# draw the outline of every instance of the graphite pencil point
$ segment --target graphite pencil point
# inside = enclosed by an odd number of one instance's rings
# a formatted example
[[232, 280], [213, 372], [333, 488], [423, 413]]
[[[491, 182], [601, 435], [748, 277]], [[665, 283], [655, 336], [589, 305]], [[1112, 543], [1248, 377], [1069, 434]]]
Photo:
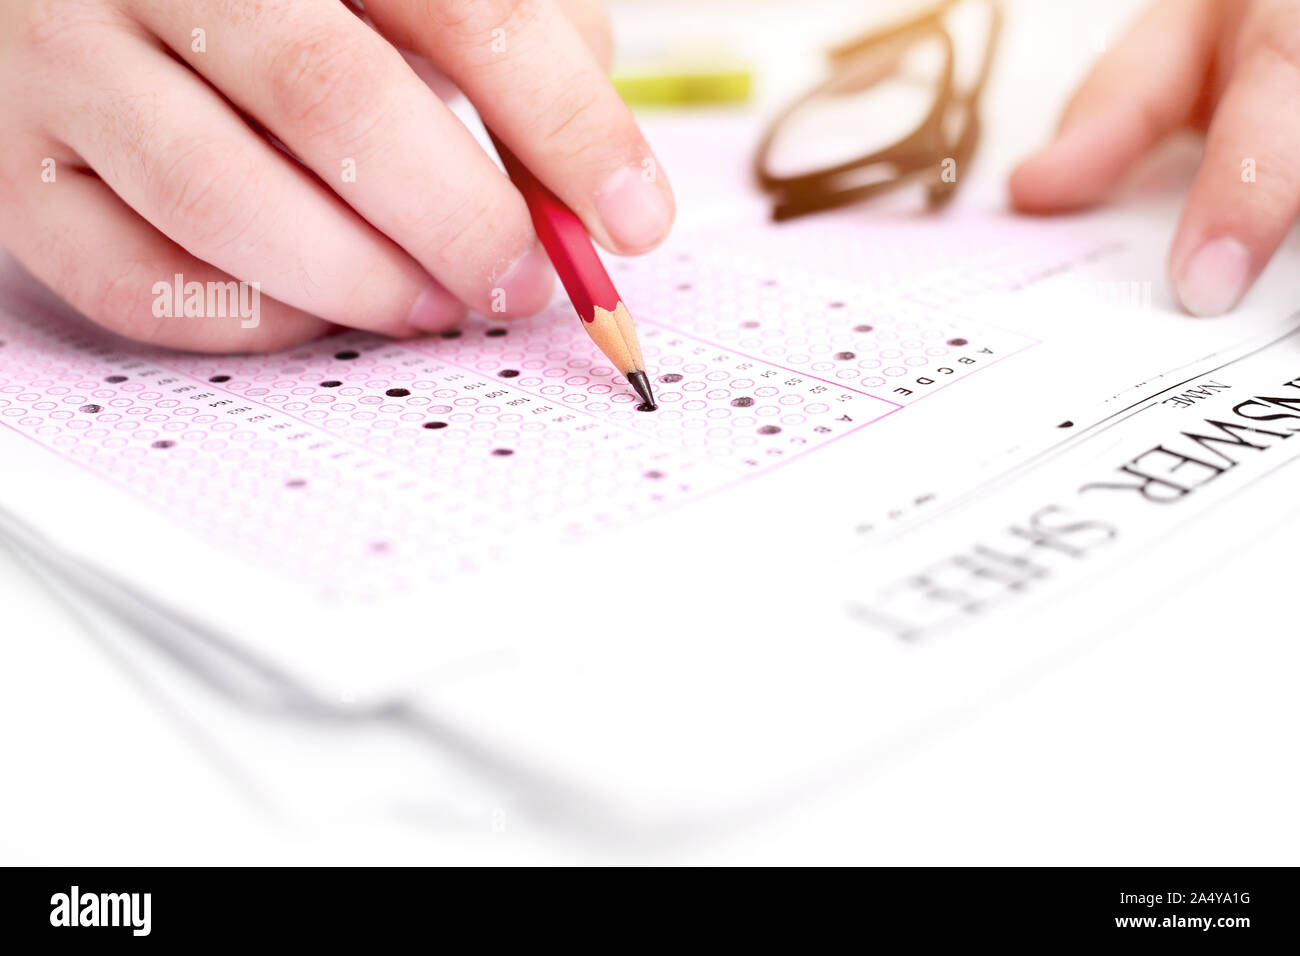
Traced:
[[644, 410], [651, 411], [657, 409], [657, 404], [654, 399], [652, 389], [646, 372], [641, 369], [627, 373], [628, 381], [642, 399], [646, 406]]

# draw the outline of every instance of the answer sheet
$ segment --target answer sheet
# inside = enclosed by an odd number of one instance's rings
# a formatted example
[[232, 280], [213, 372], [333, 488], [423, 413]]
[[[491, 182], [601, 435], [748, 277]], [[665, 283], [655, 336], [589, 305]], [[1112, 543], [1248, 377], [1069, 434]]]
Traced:
[[[663, 125], [656, 147], [675, 181], [684, 217], [668, 245], [640, 261], [611, 261], [611, 273], [637, 322], [660, 410], [639, 412], [631, 388], [599, 356], [563, 299], [532, 319], [504, 322], [476, 315], [453, 334], [402, 343], [350, 332], [271, 356], [197, 356], [130, 344], [99, 331], [11, 272], [0, 326], [0, 530], [95, 593], [128, 595], [181, 635], [328, 706], [361, 712], [399, 701], [480, 741], [489, 752], [569, 791], [599, 798], [621, 822], [701, 817], [814, 780], [954, 708], [977, 689], [1016, 672], [1067, 640], [1099, 630], [1127, 592], [1092, 579], [1121, 557], [1138, 560], [1184, 519], [1242, 491], [1300, 450], [1286, 445], [1300, 355], [1282, 288], [1267, 281], [1238, 316], [1194, 322], [1171, 308], [1160, 277], [1168, 226], [1128, 212], [1054, 222], [1017, 219], [978, 198], [934, 218], [896, 206], [847, 210], [776, 227], [742, 178], [749, 138], [727, 124], [703, 119]], [[1248, 413], [1235, 432], [1215, 426], [1249, 399]], [[716, 160], [703, 172], [690, 159], [702, 149]]]

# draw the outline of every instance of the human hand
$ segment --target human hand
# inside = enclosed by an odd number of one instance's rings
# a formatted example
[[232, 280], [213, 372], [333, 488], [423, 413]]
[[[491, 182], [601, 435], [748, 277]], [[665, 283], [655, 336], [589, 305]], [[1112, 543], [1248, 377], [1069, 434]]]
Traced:
[[[0, 241], [35, 275], [88, 317], [123, 335], [168, 346], [207, 351], [268, 351], [321, 335], [335, 323], [400, 337], [445, 329], [460, 320], [466, 306], [507, 316], [532, 314], [548, 302], [554, 278], [520, 195], [420, 75], [432, 64], [468, 95], [486, 121], [532, 171], [572, 208], [604, 247], [623, 254], [647, 251], [665, 236], [673, 215], [672, 192], [662, 175], [642, 176], [652, 152], [603, 72], [610, 48], [607, 23], [593, 0], [366, 0], [366, 22], [345, 2], [293, 0], [6, 0], [0, 7], [0, 119], [7, 137], [0, 159]], [[187, 283], [258, 282], [262, 315], [253, 329], [237, 318], [156, 316], [154, 286], [179, 274]]]
[[1150, 7], [1121, 42], [1105, 54], [1068, 107], [1054, 141], [1024, 162], [1013, 174], [1010, 186], [1014, 206], [1029, 212], [1060, 212], [1101, 202], [1135, 161], [1173, 130], [1188, 126], [1207, 130], [1204, 155], [1176, 232], [1169, 258], [1170, 278], [1177, 298], [1188, 312], [1206, 317], [1231, 310], [1255, 281], [1300, 213], [1300, 116], [1300, 5], [1292, 0], [1161, 0]]

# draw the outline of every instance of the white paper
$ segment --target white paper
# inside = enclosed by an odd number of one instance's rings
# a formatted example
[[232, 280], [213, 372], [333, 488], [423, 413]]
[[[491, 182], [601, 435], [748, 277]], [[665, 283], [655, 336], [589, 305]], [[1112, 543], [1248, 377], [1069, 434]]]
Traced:
[[[434, 746], [440, 733], [482, 766], [544, 783], [539, 803], [614, 824], [698, 820], [771, 806], [871, 760], [1079, 635], [1043, 635], [1017, 607], [1006, 625], [973, 623], [970, 638], [909, 638], [861, 623], [899, 576], [998, 526], [1157, 437], [1167, 409], [1107, 431], [1120, 411], [1283, 335], [1291, 309], [1282, 275], [1296, 256], [1287, 249], [1242, 311], [1220, 320], [1194, 322], [1173, 309], [1159, 279], [1171, 216], [1135, 210], [1060, 221], [1022, 220], [972, 202], [937, 218], [855, 209], [772, 228], [746, 184], [717, 191], [717, 169], [743, 169], [746, 141], [733, 130], [700, 120], [662, 128], [656, 146], [689, 212], [665, 248], [611, 271], [638, 322], [662, 410], [646, 414], [593, 350], [566, 303], [509, 325], [474, 316], [459, 337], [398, 344], [351, 332], [270, 357], [187, 356], [111, 340], [11, 276], [0, 328], [0, 503], [7, 533], [95, 590], [150, 606], [184, 640], [317, 706], [363, 713], [401, 703]], [[1061, 583], [1074, 631], [1096, 632], [1123, 583]], [[1233, 389], [1272, 388], [1285, 379], [1289, 338], [1237, 368]], [[1163, 545], [1164, 525], [1137, 521], [1123, 542], [1127, 562]], [[711, 175], [690, 176], [701, 139], [716, 146]], [[1185, 510], [1236, 491], [1241, 470]]]

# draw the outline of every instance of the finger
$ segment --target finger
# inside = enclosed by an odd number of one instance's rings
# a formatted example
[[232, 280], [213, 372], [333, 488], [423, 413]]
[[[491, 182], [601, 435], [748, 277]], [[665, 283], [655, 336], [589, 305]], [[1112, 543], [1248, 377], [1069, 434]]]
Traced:
[[1254, 4], [1243, 25], [1238, 62], [1217, 106], [1208, 131], [1203, 159], [1189, 194], [1170, 254], [1170, 269], [1175, 291], [1185, 309], [1195, 315], [1217, 315], [1234, 307], [1270, 259], [1300, 213], [1300, 171], [1293, 160], [1300, 148], [1300, 128], [1284, 110], [1300, 98], [1300, 7], [1290, 1]]
[[[408, 49], [397, 47], [402, 57], [419, 79], [425, 83], [437, 99], [448, 104], [461, 95], [451, 80], [428, 59]], [[376, 29], [373, 22], [364, 10], [352, 5], [344, 0], [345, 9], [356, 16], [358, 20], [372, 29]]]
[[244, 288], [243, 299], [224, 297], [221, 303], [241, 302], [238, 308], [213, 309], [220, 314], [186, 317], [181, 309], [160, 307], [159, 283], [173, 288], [176, 275], [228, 295], [232, 277], [187, 253], [126, 206], [101, 180], [63, 163], [51, 184], [32, 176], [30, 187], [16, 190], [0, 209], [0, 228], [7, 237], [7, 248], [32, 274], [92, 321], [128, 338], [164, 346], [204, 352], [271, 352], [321, 336], [331, 327], [328, 322]]
[[124, 201], [191, 254], [240, 279], [259, 283], [266, 293], [293, 306], [339, 323], [393, 335], [410, 335], [419, 327], [445, 328], [459, 320], [460, 306], [416, 263], [253, 130], [213, 90], [160, 49], [135, 36], [107, 36], [101, 56], [79, 65], [68, 83], [76, 102], [48, 119], [51, 131], [86, 161]]
[[[556, 0], [573, 27], [577, 30], [603, 70], [608, 73], [613, 61], [614, 45], [610, 21], [604, 6], [599, 0]], [[448, 102], [460, 95], [453, 82], [427, 58], [400, 46], [399, 50], [410, 67], [441, 101]], [[364, 22], [373, 27], [373, 21], [361, 11], [348, 7]]]
[[1129, 33], [1101, 59], [1073, 99], [1052, 142], [1023, 162], [1011, 175], [1010, 192], [1013, 205], [1025, 212], [1056, 212], [1086, 207], [1103, 200], [1133, 163], [1166, 135], [1187, 123], [1204, 85], [1216, 38], [1216, 0], [1162, 0], [1147, 10]]
[[[609, 18], [603, 4], [596, 0], [557, 0], [558, 5], [581, 36], [604, 72], [608, 73], [613, 62], [614, 44]], [[442, 102], [449, 102], [460, 96], [460, 92], [452, 81], [428, 58], [404, 48], [398, 47], [403, 57], [414, 72], [433, 92]], [[373, 22], [363, 13], [356, 11], [362, 20], [373, 27]]]
[[646, 252], [665, 238], [674, 216], [672, 190], [632, 116], [603, 73], [602, 67], [563, 11], [550, 0], [479, 0], [470, 4], [447, 0], [371, 0], [365, 7], [377, 25], [393, 42], [412, 48], [439, 64], [466, 94], [490, 128], [511, 148], [524, 164], [573, 209], [596, 239], [612, 251], [628, 253]]
[[190, 42], [188, 20], [177, 21], [171, 0], [142, 0], [144, 20], [194, 68], [277, 137], [351, 207], [400, 246], [461, 300], [484, 313], [504, 306], [506, 314], [531, 314], [548, 304], [553, 286], [552, 269], [534, 234], [524, 201], [464, 126], [431, 92], [392, 45], [339, 3], [302, 0], [266, 4], [250, 0], [193, 0], [197, 16], [208, 24], [201, 51]]
[[602, 0], [557, 0], [557, 4], [568, 20], [581, 37], [603, 71], [608, 72], [612, 64], [614, 51], [614, 44], [611, 26], [607, 10]]

